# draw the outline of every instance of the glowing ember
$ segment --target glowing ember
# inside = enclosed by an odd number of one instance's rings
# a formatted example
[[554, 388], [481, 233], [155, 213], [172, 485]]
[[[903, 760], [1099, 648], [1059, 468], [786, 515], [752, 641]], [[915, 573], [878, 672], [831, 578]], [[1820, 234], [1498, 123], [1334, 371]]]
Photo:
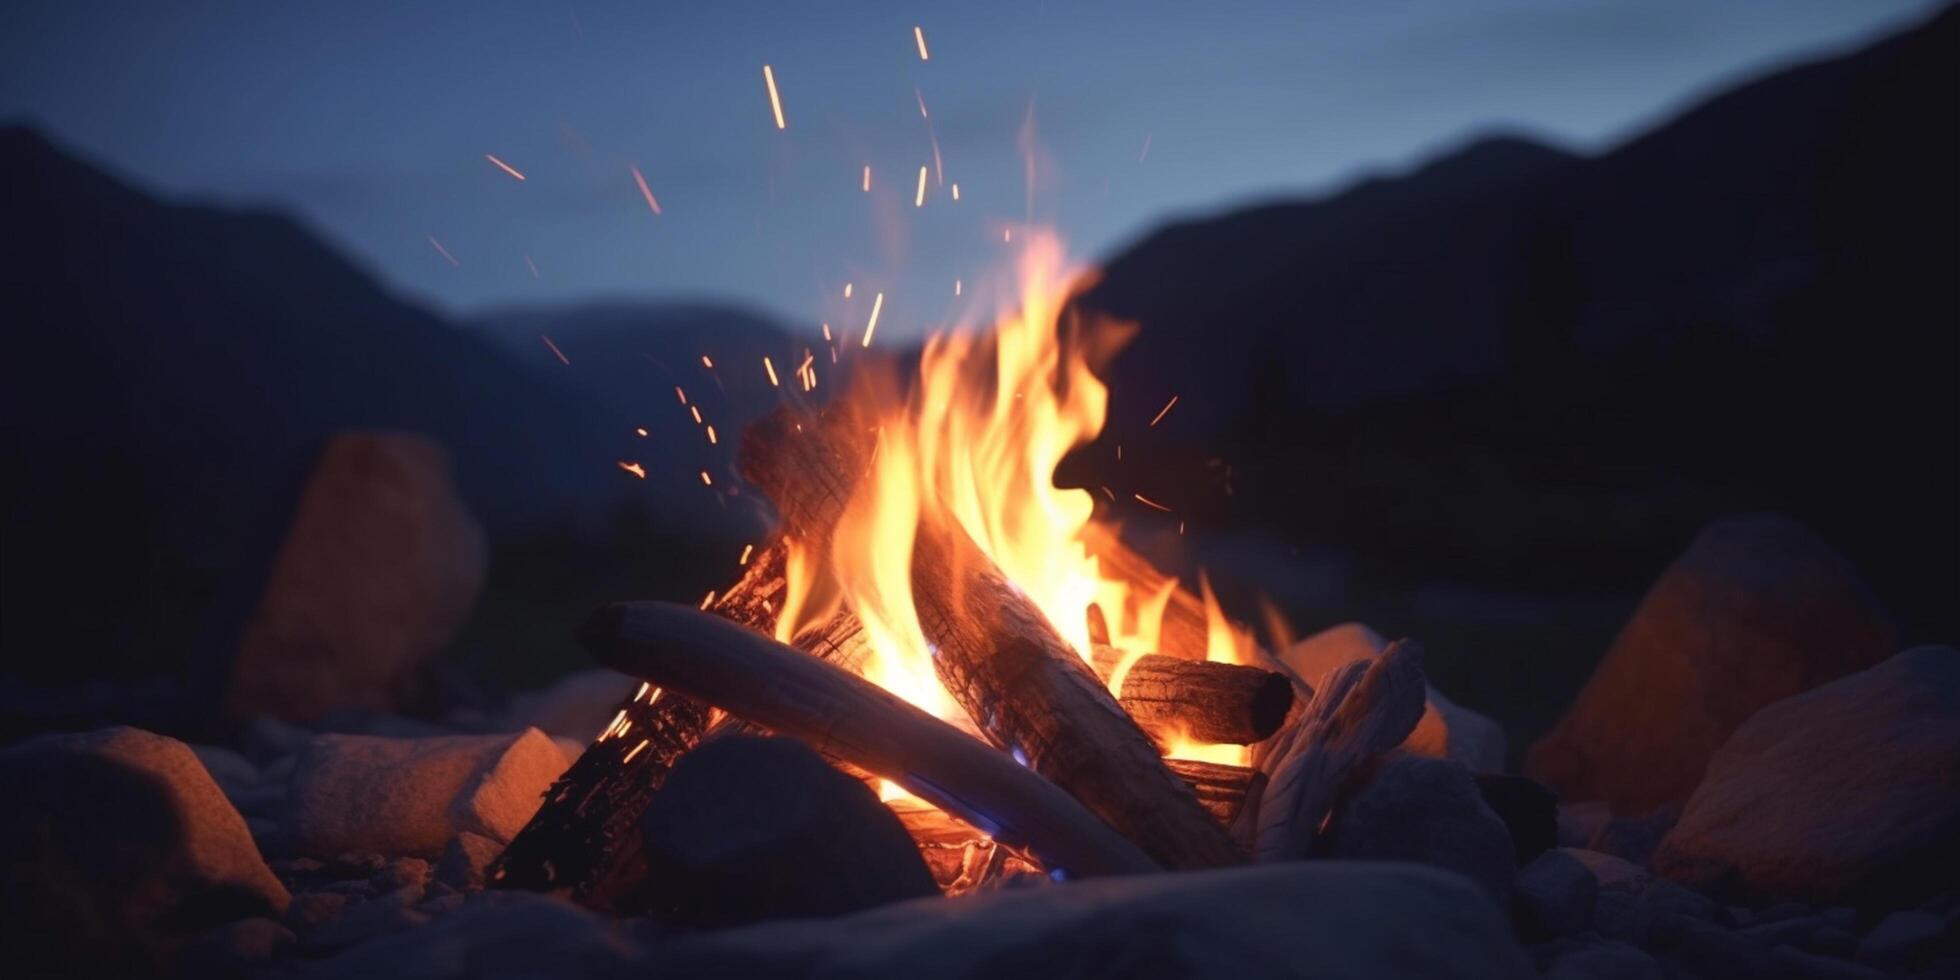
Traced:
[[927, 46], [923, 34], [921, 26], [915, 26], [914, 31], [915, 39], [921, 61], [925, 61], [929, 60], [929, 56]]
[[863, 166], [862, 170], [861, 191], [868, 193], [871, 188], [871, 168], [868, 164]]
[[1150, 422], [1148, 427], [1155, 427], [1171, 410], [1179, 400], [1179, 396], [1173, 395], [1170, 399]]
[[650, 434], [647, 429], [643, 427], [639, 427], [634, 430], [638, 436], [644, 438]]
[[569, 360], [559, 347], [546, 335], [540, 335], [540, 339], [563, 364], [569, 366]]
[[712, 486], [712, 480], [708, 471], [702, 470], [699, 475], [704, 485], [708, 486]]
[[646, 479], [646, 472], [642, 464], [636, 462], [620, 461], [617, 464], [620, 469], [642, 480]]
[[492, 164], [520, 182], [527, 179], [525, 175], [504, 161], [494, 155], [486, 153], [485, 158]]
[[707, 438], [710, 444], [718, 444], [718, 438], [714, 426], [710, 424], [705, 427]]
[[1136, 500], [1154, 509], [1165, 512], [1170, 512], [1171, 508], [1148, 498], [1139, 493], [1134, 493], [1133, 496]]
[[956, 202], [960, 200], [960, 191], [958, 183], [956, 182], [951, 185], [951, 199]]
[[527, 253], [524, 253], [524, 260], [532, 278], [535, 280], [540, 278], [539, 271], [531, 256]]
[[882, 306], [883, 292], [878, 292], [874, 300], [874, 304], [861, 344], [863, 348], [868, 348], [871, 344]]
[[460, 267], [460, 262], [432, 235], [428, 235], [427, 240], [438, 253], [448, 262], [453, 266]]
[[746, 566], [755, 546], [752, 543], [745, 546], [738, 561], [739, 565]]
[[705, 354], [701, 356], [701, 361], [704, 367], [712, 370], [714, 365], [710, 357]]
[[924, 199], [928, 169], [926, 166], [921, 166], [919, 171], [917, 189], [915, 195], [915, 207], [922, 207]]
[[776, 127], [779, 131], [786, 129], [786, 123], [772, 67], [766, 63], [763, 67], [763, 72]]
[[675, 391], [679, 400], [682, 405], [687, 405], [688, 401], [683, 389], [676, 385]]
[[845, 299], [849, 299], [852, 297], [855, 283], [847, 282], [844, 288], [843, 295]]
[[768, 379], [772, 387], [778, 387], [780, 386], [777, 374], [769, 357], [763, 355], [762, 362]]
[[641, 171], [637, 166], [633, 165], [630, 169], [635, 182], [650, 210], [657, 216], [663, 213], [657, 200], [651, 191]]

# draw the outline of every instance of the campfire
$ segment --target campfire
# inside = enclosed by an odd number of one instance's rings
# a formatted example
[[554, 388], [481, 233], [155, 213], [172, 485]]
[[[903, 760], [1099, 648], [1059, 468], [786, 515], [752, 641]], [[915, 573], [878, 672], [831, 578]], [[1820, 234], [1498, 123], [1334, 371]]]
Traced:
[[[1126, 547], [1091, 489], [1055, 487], [1054, 474], [1066, 453], [1096, 438], [1105, 421], [1108, 392], [1093, 370], [1128, 338], [1130, 327], [1076, 317], [1067, 300], [1086, 278], [1069, 270], [1054, 236], [1025, 234], [1007, 314], [985, 329], [954, 329], [929, 339], [911, 371], [862, 351], [853, 384], [829, 404], [792, 400], [742, 434], [740, 470], [781, 515], [774, 539], [747, 554], [741, 579], [692, 608], [642, 601], [602, 608], [580, 630], [580, 640], [605, 664], [644, 679], [490, 871], [499, 887], [561, 892], [595, 908], [633, 908], [646, 873], [638, 818], [679, 758], [717, 734], [761, 730], [801, 739], [874, 788], [912, 834], [943, 892], [958, 896], [1027, 875], [1074, 877], [1217, 866], [1306, 855], [1349, 775], [1408, 736], [1425, 708], [1419, 648], [1407, 641], [1317, 678], [1299, 678], [1262, 650], [1253, 632], [1225, 615], [1206, 583], [1195, 593]], [[869, 348], [870, 325], [858, 340], [840, 335], [838, 349]]]

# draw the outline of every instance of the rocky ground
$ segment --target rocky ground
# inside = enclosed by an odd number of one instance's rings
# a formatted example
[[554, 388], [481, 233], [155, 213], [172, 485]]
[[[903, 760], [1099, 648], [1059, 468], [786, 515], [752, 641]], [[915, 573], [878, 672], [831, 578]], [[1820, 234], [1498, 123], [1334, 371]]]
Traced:
[[[161, 974], [204, 977], [739, 976], [1164, 976], [1872, 978], [1960, 975], [1960, 652], [1944, 646], [1897, 651], [1888, 622], [1844, 561], [1802, 528], [1771, 517], [1719, 521], [1659, 579], [1557, 729], [1532, 748], [1524, 774], [1505, 774], [1502, 729], [1432, 691], [1427, 715], [1401, 751], [1373, 768], [1336, 811], [1316, 860], [1147, 878], [1027, 883], [955, 900], [924, 896], [915, 852], [870, 792], [797, 747], [755, 741], [689, 757], [647, 819], [651, 854], [675, 889], [650, 916], [606, 917], [555, 898], [484, 888], [486, 868], [635, 682], [603, 671], [577, 674], [498, 713], [457, 711], [436, 724], [379, 711], [340, 712], [306, 726], [259, 717], [228, 746], [194, 745], [129, 727], [40, 736], [0, 750], [6, 905], [1, 923], [13, 975]], [[1309, 677], [1382, 648], [1373, 630], [1350, 624], [1301, 641], [1283, 659]]]

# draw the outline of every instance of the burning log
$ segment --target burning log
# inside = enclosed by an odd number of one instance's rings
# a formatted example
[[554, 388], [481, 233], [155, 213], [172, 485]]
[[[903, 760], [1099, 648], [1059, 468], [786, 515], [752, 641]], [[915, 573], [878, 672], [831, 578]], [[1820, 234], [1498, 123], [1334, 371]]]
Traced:
[[992, 838], [982, 831], [942, 810], [917, 800], [899, 799], [888, 803], [917, 844], [926, 865], [944, 894], [951, 897], [983, 891], [1019, 876], [1046, 873], [1034, 858]]
[[[1209, 648], [1209, 627], [1203, 600], [1182, 586], [1172, 590], [1162, 614], [1157, 653], [1183, 660], [1204, 661]], [[1124, 544], [1114, 530], [1106, 526], [1092, 523], [1083, 530], [1082, 538], [1088, 553], [1095, 556], [1106, 573], [1119, 580], [1144, 583], [1163, 581], [1166, 577], [1147, 560]]]
[[1257, 830], [1257, 817], [1268, 781], [1267, 773], [1253, 768], [1183, 759], [1166, 759], [1166, 765], [1193, 789], [1200, 802], [1227, 831], [1234, 842], [1245, 853], [1252, 854]]
[[[1254, 744], [1273, 735], [1283, 723], [1294, 702], [1293, 685], [1286, 676], [1256, 667], [1148, 654], [1135, 658], [1123, 676], [1119, 703], [1142, 728], [1160, 739], [1176, 732], [1204, 743]], [[1125, 654], [1110, 647], [1097, 647], [1093, 656], [1096, 671], [1106, 677], [1118, 669]]]
[[1349, 663], [1330, 672], [1292, 726], [1261, 747], [1260, 767], [1271, 775], [1257, 815], [1257, 859], [1263, 861], [1304, 858], [1322, 824], [1351, 773], [1378, 754], [1397, 747], [1412, 732], [1424, 710], [1426, 687], [1421, 665], [1421, 647], [1412, 640], [1395, 641], [1376, 658]]
[[[948, 692], [990, 739], [1063, 788], [1158, 860], [1177, 868], [1212, 867], [1241, 861], [1227, 836], [1198, 803], [1191, 790], [1166, 769], [1153, 742], [1120, 707], [1086, 663], [1065, 643], [1039, 611], [958, 527], [931, 520], [921, 522], [912, 557], [912, 594], [926, 638], [935, 646], [934, 667]], [[779, 414], [752, 426], [742, 441], [742, 473], [773, 499], [788, 526], [828, 551], [829, 530], [836, 526], [869, 455], [844, 425], [820, 423], [816, 417]]]
[[604, 606], [579, 629], [579, 640], [607, 665], [683, 692], [899, 783], [916, 795], [1008, 841], [1025, 844], [1050, 865], [1081, 876], [1154, 871], [1158, 865], [1054, 785], [996, 751], [864, 679], [758, 633], [681, 606], [650, 601]]
[[[622, 703], [606, 735], [593, 743], [548, 792], [544, 804], [489, 869], [489, 879], [498, 887], [565, 893], [593, 908], [615, 909], [645, 876], [638, 823], [649, 797], [662, 783], [675, 762], [709, 733], [711, 706], [691, 698], [647, 687]], [[771, 630], [785, 593], [786, 546], [779, 540], [755, 553], [738, 583], [711, 605], [713, 613], [763, 633]], [[818, 656], [854, 657], [862, 652], [860, 629], [854, 617], [840, 616], [807, 631], [798, 641]]]

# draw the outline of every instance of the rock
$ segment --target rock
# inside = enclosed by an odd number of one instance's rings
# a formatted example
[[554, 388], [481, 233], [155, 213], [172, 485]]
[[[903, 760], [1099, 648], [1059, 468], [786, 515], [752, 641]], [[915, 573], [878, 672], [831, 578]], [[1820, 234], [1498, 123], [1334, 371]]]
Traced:
[[[1433, 687], [1428, 687], [1424, 714], [1401, 749], [1429, 757], [1454, 759], [1476, 772], [1502, 772], [1506, 767], [1507, 743], [1501, 727], [1495, 721], [1452, 702]], [[1384, 638], [1364, 624], [1346, 622], [1299, 641], [1282, 654], [1280, 660], [1309, 684], [1316, 684], [1330, 671], [1345, 664], [1378, 656], [1386, 646]]]
[[1505, 774], [1477, 773], [1474, 777], [1478, 790], [1486, 803], [1505, 825], [1512, 839], [1517, 863], [1522, 866], [1558, 844], [1558, 798], [1550, 789], [1525, 777]]
[[450, 841], [434, 871], [436, 881], [461, 891], [474, 891], [483, 888], [488, 868], [503, 851], [504, 843], [474, 833], [462, 832]]
[[234, 919], [284, 912], [291, 897], [263, 860], [244, 823], [195, 754], [181, 741], [121, 726], [83, 734], [42, 736], [0, 752], [0, 881], [0, 947], [8, 950], [8, 969], [22, 974], [116, 972], [152, 962], [162, 946]]
[[532, 726], [554, 736], [574, 740], [581, 752], [612, 720], [624, 701], [635, 693], [641, 680], [608, 669], [587, 669], [568, 674], [544, 690], [515, 697], [502, 726], [512, 731]]
[[310, 720], [336, 707], [393, 708], [405, 702], [419, 668], [446, 645], [469, 613], [487, 570], [486, 538], [451, 484], [447, 455], [437, 443], [409, 432], [344, 432], [328, 440], [309, 479], [232, 668], [226, 706], [238, 718], [270, 715], [289, 720]]
[[1453, 761], [1399, 753], [1383, 760], [1366, 783], [1337, 809], [1327, 831], [1327, 854], [1335, 858], [1422, 862], [1458, 872], [1473, 880], [1500, 910], [1508, 908], [1511, 883], [1515, 873], [1515, 850], [1508, 830], [1485, 803], [1468, 771]]
[[1804, 528], [1782, 517], [1760, 515], [1722, 519], [1709, 525], [1649, 591], [1563, 719], [1528, 753], [1526, 771], [1569, 798], [1606, 800], [1619, 812], [1641, 812], [1686, 798], [1699, 783], [1710, 758], [1734, 730], [1760, 708], [1878, 662], [1893, 650], [1893, 629], [1848, 562]]
[[1578, 848], [1564, 848], [1564, 852], [1586, 866], [1593, 875], [1601, 891], [1637, 892], [1645, 889], [1653, 880], [1653, 875], [1646, 868], [1614, 855]]
[[1665, 970], [1654, 958], [1633, 945], [1616, 941], [1581, 943], [1554, 959], [1545, 974], [1547, 980], [1665, 980]]
[[1600, 889], [1595, 906], [1594, 928], [1600, 935], [1644, 945], [1652, 943], [1664, 921], [1712, 922], [1717, 912], [1717, 905], [1708, 898], [1674, 883], [1649, 877], [1635, 887]]
[[1547, 939], [1569, 935], [1589, 928], [1593, 922], [1599, 884], [1589, 868], [1565, 850], [1551, 850], [1541, 854], [1519, 872], [1514, 886], [1513, 913], [1521, 934], [1528, 939]]
[[563, 756], [549, 737], [534, 729], [515, 735], [453, 736], [413, 740], [351, 735], [316, 736], [304, 754], [292, 781], [289, 826], [294, 848], [300, 853], [324, 858], [346, 851], [377, 851], [390, 855], [438, 859], [451, 839], [463, 830], [506, 843], [537, 809], [547, 788], [566, 766]]
[[203, 978], [241, 978], [259, 974], [297, 940], [293, 931], [271, 919], [256, 917], [237, 921], [209, 930], [192, 940], [175, 958], [173, 972], [180, 976]]
[[1675, 972], [1697, 977], [1720, 978], [1724, 980], [1770, 980], [1787, 976], [1789, 971], [1765, 948], [1745, 937], [1728, 931], [1712, 923], [1680, 914], [1670, 913], [1657, 917], [1649, 942], [1651, 950], [1676, 968]]
[[1566, 847], [1586, 847], [1594, 838], [1596, 834], [1613, 819], [1610, 805], [1598, 800], [1578, 803], [1560, 803], [1557, 815], [1557, 829], [1558, 845]]
[[304, 980], [372, 980], [378, 976], [402, 980], [534, 980], [545, 977], [624, 977], [646, 974], [645, 968], [633, 969], [642, 947], [626, 927], [562, 900], [524, 892], [489, 891], [470, 896], [460, 907], [417, 929], [383, 934], [318, 964], [300, 975]]
[[345, 894], [329, 891], [313, 891], [296, 894], [285, 916], [285, 922], [295, 933], [306, 934], [342, 914], [353, 900]]
[[1913, 903], [1960, 883], [1960, 652], [1945, 647], [1922, 647], [1902, 653], [1882, 664], [1764, 709], [1742, 726], [1710, 763], [1709, 774], [1653, 857], [1654, 870], [1677, 881], [1725, 894], [1887, 908]]
[[379, 891], [393, 891], [407, 887], [423, 888], [429, 883], [431, 867], [429, 862], [418, 858], [405, 857], [391, 860], [371, 876], [370, 883]]
[[1859, 960], [1872, 965], [1891, 968], [1917, 963], [1938, 944], [1947, 931], [1947, 923], [1941, 916], [1921, 910], [1902, 910], [1887, 915], [1858, 943], [1856, 954]]
[[240, 795], [258, 787], [260, 776], [258, 769], [243, 755], [223, 747], [203, 745], [191, 745], [191, 749], [223, 792], [237, 805]]
[[357, 945], [378, 936], [423, 925], [431, 921], [432, 916], [413, 907], [422, 899], [423, 891], [419, 886], [410, 886], [367, 900], [350, 904], [344, 912], [301, 937], [300, 950], [312, 956], [319, 956]]
[[1586, 845], [1589, 849], [1614, 855], [1637, 864], [1647, 864], [1660, 842], [1678, 821], [1681, 811], [1680, 804], [1665, 804], [1642, 816], [1611, 819], [1602, 825]]
[[653, 977], [730, 976], [760, 978], [825, 976], [970, 978], [1021, 977], [1338, 978], [1519, 978], [1536, 976], [1499, 913], [1462, 877], [1420, 866], [1374, 862], [1304, 861], [1231, 869], [1077, 881], [1035, 890], [906, 902], [839, 919], [782, 921], [676, 939], [647, 956]]
[[1803, 980], [1887, 980], [1886, 974], [1866, 966], [1844, 960], [1803, 951], [1791, 946], [1777, 946], [1772, 951], [1772, 955], [1777, 961], [1791, 970], [1792, 975]]
[[676, 922], [715, 927], [785, 917], [835, 916], [909, 898], [939, 893], [916, 845], [894, 814], [860, 781], [840, 773], [804, 744], [789, 739], [732, 737], [712, 740], [682, 758], [642, 816], [649, 900], [656, 913]]

